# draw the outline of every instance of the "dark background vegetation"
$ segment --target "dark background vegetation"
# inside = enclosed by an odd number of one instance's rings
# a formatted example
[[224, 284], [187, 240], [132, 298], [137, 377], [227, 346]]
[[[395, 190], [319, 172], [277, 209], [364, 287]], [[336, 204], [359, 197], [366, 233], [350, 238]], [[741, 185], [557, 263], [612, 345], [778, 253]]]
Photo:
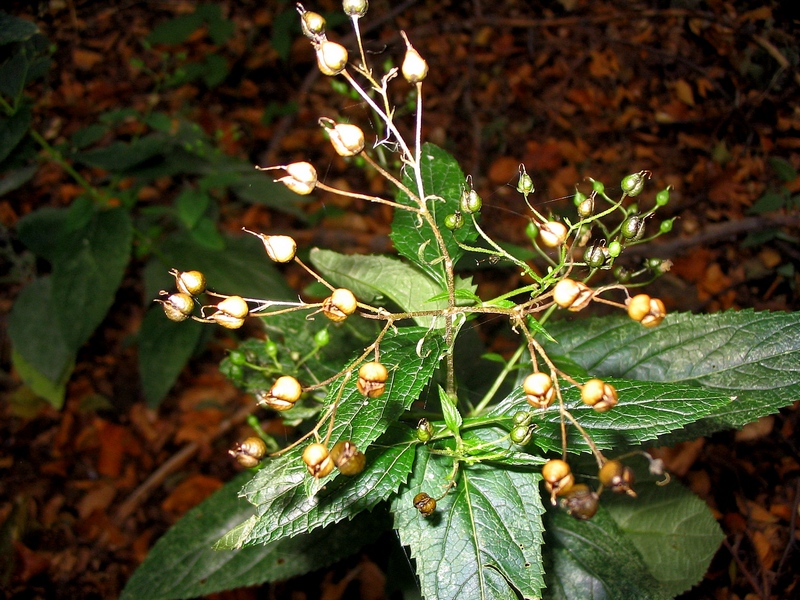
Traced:
[[[524, 163], [538, 186], [534, 199], [545, 210], [569, 207], [576, 182], [586, 192], [588, 176], [614, 187], [624, 175], [646, 169], [652, 172], [651, 190], [673, 186], [668, 215], [677, 217], [673, 233], [648, 246], [646, 253], [675, 262], [657, 288], [671, 311], [799, 310], [800, 254], [796, 193], [800, 192], [800, 124], [797, 11], [792, 2], [626, 2], [575, 0], [562, 2], [373, 0], [363, 25], [375, 65], [402, 56], [401, 28], [432, 66], [425, 88], [425, 137], [454, 154], [484, 198], [484, 224], [496, 238], [524, 245], [525, 208], [513, 188], [519, 163]], [[217, 363], [237, 344], [241, 334], [220, 333], [195, 357], [157, 411], [142, 403], [134, 339], [151, 299], [144, 296], [143, 261], [133, 260], [107, 318], [80, 352], [63, 410], [56, 410], [30, 396], [11, 369], [8, 343], [2, 347], [4, 400], [0, 404], [0, 554], [5, 556], [0, 581], [7, 598], [115, 598], [156, 539], [185, 512], [238, 471], [225, 451], [249, 432], [243, 417], [255, 404], [217, 373]], [[113, 109], [159, 110], [197, 123], [225, 154], [263, 165], [309, 160], [328, 183], [382, 192], [381, 183], [347, 164], [327, 147], [315, 119], [320, 116], [344, 118], [372, 130], [364, 106], [333, 89], [330, 80], [317, 74], [311, 47], [300, 37], [292, 2], [218, 0], [217, 4], [233, 32], [218, 44], [206, 24], [182, 37], [146, 45], [142, 42], [167, 21], [195, 12], [194, 2], [98, 2], [55, 0], [11, 5], [12, 12], [35, 21], [56, 48], [49, 77], [33, 87], [35, 129], [52, 144], [69, 138]], [[727, 536], [704, 581], [685, 598], [792, 598], [798, 596], [798, 503], [800, 496], [798, 405], [749, 427], [661, 451], [672, 470], [709, 504]], [[219, 198], [218, 228], [234, 234], [242, 228], [294, 235], [302, 248], [319, 245], [345, 252], [387, 252], [390, 211], [317, 194], [298, 216], [225, 195]], [[19, 289], [38, 268], [13, 237], [16, 221], [43, 206], [67, 207], [82, 191], [61, 166], [45, 157], [31, 182], [0, 199], [0, 219], [10, 252], [4, 256], [2, 314], [7, 315]], [[216, 595], [221, 598], [384, 598], [392, 594], [394, 566], [379, 544], [331, 569], [262, 589]], [[150, 207], [170, 204], [181, 191], [180, 182], [164, 177], [139, 191], [138, 203]], [[515, 272], [478, 276], [486, 294], [515, 282]], [[330, 36], [356, 48], [347, 23], [332, 21]], [[108, 172], [82, 166], [80, 173], [93, 186], [106, 186]], [[295, 290], [308, 283], [301, 272], [285, 273]], [[395, 87], [400, 115], [406, 111], [406, 89]], [[339, 3], [322, 0], [308, 9], [335, 11]], [[263, 411], [258, 416], [275, 433], [281, 426]]]

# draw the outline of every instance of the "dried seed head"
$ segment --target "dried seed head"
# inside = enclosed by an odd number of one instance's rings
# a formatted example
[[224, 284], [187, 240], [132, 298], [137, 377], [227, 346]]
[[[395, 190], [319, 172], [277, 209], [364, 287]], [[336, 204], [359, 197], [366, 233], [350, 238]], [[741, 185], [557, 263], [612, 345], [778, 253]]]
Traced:
[[318, 479], [327, 475], [333, 470], [334, 464], [330, 457], [329, 452], [326, 446], [320, 443], [311, 443], [304, 451], [302, 457], [310, 474]]
[[180, 322], [185, 320], [190, 316], [194, 309], [194, 301], [190, 295], [182, 292], [171, 294], [165, 300], [157, 299], [154, 301], [161, 304], [167, 318], [175, 322]]
[[234, 318], [245, 318], [249, 313], [249, 308], [245, 300], [239, 296], [231, 296], [219, 302], [216, 306], [218, 310]]
[[241, 328], [244, 324], [245, 320], [244, 318], [234, 317], [224, 312], [218, 311], [209, 317], [211, 320], [228, 329], [236, 329]]
[[335, 322], [341, 322], [354, 313], [357, 308], [357, 300], [350, 290], [344, 288], [340, 288], [333, 291], [331, 295], [322, 303], [322, 312], [326, 317]]
[[599, 379], [590, 379], [581, 387], [581, 398], [584, 403], [593, 407], [596, 412], [606, 412], [615, 406], [618, 402], [618, 396], [614, 387]]
[[242, 466], [249, 468], [255, 467], [265, 455], [267, 451], [266, 443], [259, 437], [252, 436], [247, 438], [242, 442], [234, 446], [229, 452]]
[[414, 496], [413, 503], [414, 507], [419, 511], [422, 516], [427, 517], [434, 513], [436, 509], [436, 500], [429, 496], [427, 493], [422, 492]]
[[558, 282], [553, 289], [553, 299], [556, 304], [571, 311], [579, 311], [586, 307], [590, 302], [593, 296], [593, 290], [585, 284], [581, 282], [566, 278]]
[[343, 475], [352, 476], [359, 474], [364, 470], [366, 458], [364, 454], [356, 448], [356, 447], [350, 440], [345, 440], [336, 443], [330, 451], [330, 456], [336, 466]]
[[599, 479], [603, 486], [609, 488], [613, 491], [619, 493], [625, 493], [633, 497], [637, 495], [631, 487], [634, 481], [634, 474], [631, 468], [624, 465], [618, 460], [608, 460], [599, 471]]
[[360, 393], [371, 398], [376, 398], [383, 394], [385, 390], [385, 383], [388, 378], [388, 371], [385, 366], [378, 362], [368, 362], [360, 367], [357, 383], [357, 387]]
[[660, 324], [666, 316], [666, 309], [663, 302], [659, 299], [653, 298], [646, 294], [639, 294], [630, 299], [627, 303], [627, 308], [629, 316], [634, 320], [639, 322], [646, 327], [654, 327]]
[[554, 248], [559, 247], [565, 243], [567, 235], [567, 229], [565, 225], [556, 221], [549, 221], [539, 225], [539, 237], [543, 245], [547, 247]]
[[348, 53], [345, 47], [337, 43], [325, 40], [320, 43], [317, 47], [316, 52], [318, 66], [320, 70], [324, 75], [333, 76], [342, 72], [347, 65], [348, 57]]
[[319, 43], [325, 39], [325, 32], [326, 22], [323, 16], [313, 11], [306, 11], [304, 8], [301, 12], [299, 6], [298, 9], [301, 15], [301, 27], [303, 34], [314, 42]]
[[579, 483], [573, 486], [560, 500], [560, 505], [573, 517], [580, 520], [586, 520], [590, 519], [596, 514], [599, 504], [599, 496], [585, 484]]
[[345, 13], [352, 18], [360, 18], [364, 16], [368, 9], [368, 0], [343, 0], [342, 5]]
[[287, 263], [294, 259], [296, 252], [296, 242], [292, 237], [283, 235], [268, 235], [254, 232], [243, 228], [243, 230], [261, 239], [269, 258], [273, 261], [279, 263]]
[[[344, 123], [335, 124], [329, 119], [320, 119], [320, 124], [326, 127], [332, 144], [336, 152], [341, 156], [346, 157], [356, 155], [363, 151], [365, 144], [365, 137], [363, 131], [358, 126]], [[327, 122], [332, 124], [331, 126]]]
[[428, 72], [428, 67], [427, 63], [417, 51], [413, 48], [406, 35], [402, 30], [401, 34], [406, 44], [406, 52], [402, 66], [401, 71], [405, 79], [410, 83], [415, 84], [424, 80]]
[[204, 275], [198, 271], [192, 271], [180, 272], [174, 269], [169, 272], [175, 277], [176, 286], [181, 293], [193, 296], [197, 296], [203, 293], [206, 287], [206, 280]]
[[281, 376], [275, 382], [268, 392], [260, 392], [257, 396], [259, 404], [268, 406], [274, 410], [283, 411], [291, 409], [300, 397], [302, 393], [302, 387], [296, 378], [289, 376]]
[[523, 388], [528, 402], [531, 406], [539, 408], [546, 408], [552, 404], [555, 398], [555, 390], [551, 376], [545, 373], [537, 372], [527, 376], [523, 383]]
[[574, 477], [569, 466], [565, 461], [558, 459], [549, 460], [542, 468], [542, 475], [545, 481], [546, 487], [551, 494], [551, 503], [555, 505], [555, 497], [564, 495], [572, 488], [575, 482]]

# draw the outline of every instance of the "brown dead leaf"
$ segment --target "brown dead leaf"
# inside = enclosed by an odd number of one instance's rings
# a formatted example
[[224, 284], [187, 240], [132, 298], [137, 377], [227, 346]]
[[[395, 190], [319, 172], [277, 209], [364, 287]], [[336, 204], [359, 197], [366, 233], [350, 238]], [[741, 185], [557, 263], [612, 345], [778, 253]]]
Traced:
[[110, 506], [116, 494], [117, 488], [112, 482], [94, 482], [94, 484], [78, 503], [78, 514], [82, 519], [86, 519], [93, 512], [97, 510], [104, 511]]
[[679, 100], [688, 106], [695, 106], [694, 94], [691, 85], [683, 79], [680, 79], [675, 82], [674, 86], [675, 94]]
[[200, 474], [194, 474], [183, 480], [169, 495], [162, 503], [161, 507], [164, 511], [172, 513], [176, 515], [181, 515], [198, 504], [222, 486], [223, 482], [216, 478]]
[[127, 428], [99, 419], [97, 419], [96, 425], [100, 443], [99, 458], [98, 456], [97, 467], [98, 473], [106, 477], [115, 478], [119, 476], [121, 471], [123, 456], [125, 453], [125, 446], [128, 436], [128, 432]]
[[74, 48], [72, 54], [73, 62], [78, 69], [88, 71], [103, 60], [103, 54], [93, 51], [80, 48]]

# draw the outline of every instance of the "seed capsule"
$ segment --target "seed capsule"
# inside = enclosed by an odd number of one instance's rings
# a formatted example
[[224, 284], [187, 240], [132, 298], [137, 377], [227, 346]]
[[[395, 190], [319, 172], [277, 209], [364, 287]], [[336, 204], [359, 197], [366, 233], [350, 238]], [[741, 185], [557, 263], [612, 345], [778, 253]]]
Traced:
[[593, 407], [596, 412], [606, 412], [615, 406], [618, 401], [618, 396], [614, 387], [599, 379], [591, 379], [585, 383], [581, 389], [581, 398], [584, 403]]
[[323, 16], [313, 11], [300, 10], [298, 6], [301, 16], [301, 28], [304, 35], [313, 41], [320, 41], [324, 39], [326, 22]]
[[175, 322], [180, 322], [185, 320], [192, 314], [194, 307], [194, 302], [191, 296], [185, 293], [176, 293], [168, 296], [165, 300], [157, 299], [154, 301], [161, 304], [167, 318]]
[[543, 245], [547, 247], [554, 248], [561, 246], [565, 243], [567, 235], [567, 229], [565, 225], [556, 221], [549, 221], [539, 225], [539, 237]]
[[322, 118], [319, 123], [326, 128], [331, 142], [335, 150], [340, 156], [347, 157], [356, 155], [363, 151], [365, 144], [365, 137], [363, 131], [358, 126], [350, 124], [344, 123], [335, 124], [332, 120], [326, 118]]
[[283, 184], [292, 191], [300, 195], [308, 195], [313, 191], [317, 183], [317, 173], [314, 167], [310, 163], [304, 162], [298, 162], [285, 165], [266, 167], [256, 167], [258, 170], [267, 171], [278, 169], [282, 169], [286, 171], [287, 175], [274, 181]]
[[334, 76], [342, 72], [346, 66], [348, 61], [348, 53], [345, 47], [337, 43], [325, 40], [320, 43], [316, 50], [317, 63], [320, 70], [324, 75]]
[[544, 409], [551, 405], [555, 398], [555, 390], [551, 376], [545, 373], [537, 372], [527, 376], [523, 383], [523, 391], [525, 392], [527, 401], [531, 406]]
[[556, 304], [571, 311], [579, 311], [586, 307], [590, 302], [593, 296], [593, 290], [588, 286], [582, 282], [572, 280], [567, 278], [558, 282], [553, 289], [553, 299]]
[[464, 224], [464, 219], [461, 212], [457, 210], [457, 212], [446, 215], [444, 222], [445, 227], [450, 230], [453, 231], [460, 229]]
[[368, 0], [343, 0], [343, 11], [349, 16], [353, 18], [360, 18], [364, 16], [368, 9]]
[[206, 280], [204, 275], [198, 271], [192, 271], [180, 272], [174, 269], [169, 272], [175, 277], [176, 286], [180, 292], [192, 296], [197, 296], [203, 293], [206, 287]]
[[633, 497], [638, 496], [631, 486], [634, 481], [634, 474], [631, 468], [624, 465], [618, 460], [608, 460], [599, 471], [599, 478], [604, 487], [608, 487], [613, 491], [619, 493], [625, 493]]
[[554, 506], [556, 504], [555, 497], [564, 495], [572, 488], [575, 482], [574, 477], [569, 466], [565, 461], [558, 459], [551, 459], [542, 467], [542, 475], [545, 481], [546, 487], [551, 494], [551, 501]]
[[283, 235], [269, 235], [258, 233], [245, 229], [242, 230], [253, 235], [261, 239], [269, 258], [274, 262], [279, 263], [286, 263], [294, 259], [296, 252], [296, 242], [292, 237]]
[[414, 497], [413, 502], [414, 507], [419, 511], [422, 516], [427, 517], [434, 513], [436, 509], [436, 500], [429, 496], [427, 493], [421, 492]]
[[226, 298], [217, 304], [217, 309], [232, 317], [239, 318], [245, 318], [249, 313], [249, 308], [245, 300], [239, 296], [231, 296]]
[[431, 440], [434, 434], [433, 425], [432, 427], [431, 422], [424, 418], [419, 421], [416, 431], [417, 439], [422, 442], [426, 443]]
[[268, 392], [260, 392], [257, 397], [259, 404], [268, 406], [274, 410], [281, 411], [290, 410], [300, 397], [302, 393], [302, 387], [296, 378], [289, 376], [281, 376], [275, 382]]
[[462, 193], [460, 201], [460, 209], [462, 213], [471, 214], [477, 212], [482, 208], [482, 200], [474, 189], [465, 189]]
[[358, 450], [354, 444], [348, 440], [337, 442], [330, 452], [330, 456], [336, 466], [343, 475], [352, 476], [359, 474], [364, 470], [366, 459], [364, 453]]
[[654, 327], [660, 324], [666, 316], [666, 309], [662, 301], [656, 298], [652, 298], [646, 294], [639, 294], [629, 300], [627, 308], [629, 316], [635, 321], [639, 322], [646, 327]]
[[593, 245], [588, 247], [584, 255], [584, 260], [588, 266], [595, 268], [601, 267], [608, 261], [609, 255], [609, 250], [605, 246]]
[[360, 393], [370, 398], [376, 398], [383, 394], [385, 390], [385, 383], [388, 378], [388, 371], [385, 366], [378, 362], [368, 362], [360, 367], [357, 382], [357, 387]]
[[591, 490], [587, 484], [579, 483], [573, 486], [564, 496], [560, 501], [560, 505], [573, 517], [580, 520], [586, 520], [590, 519], [596, 514], [599, 504], [599, 498], [598, 494]]
[[410, 43], [405, 33], [401, 31], [401, 34], [405, 41], [407, 49], [401, 69], [404, 78], [410, 83], [415, 84], [424, 80], [428, 72], [428, 67], [427, 63], [417, 51], [413, 47]]
[[334, 463], [330, 456], [329, 452], [325, 445], [318, 443], [311, 443], [304, 451], [302, 457], [310, 474], [317, 479], [321, 478], [329, 474], [333, 469]]
[[340, 288], [333, 291], [333, 293], [323, 302], [322, 311], [326, 317], [335, 322], [340, 322], [345, 320], [348, 316], [353, 314], [357, 308], [357, 301], [354, 295], [350, 290], [344, 288]]
[[643, 236], [645, 227], [645, 221], [638, 215], [635, 214], [628, 217], [623, 223], [620, 232], [622, 236], [629, 240], [638, 240]]
[[623, 178], [621, 185], [622, 190], [629, 196], [636, 196], [640, 194], [644, 187], [646, 176], [650, 175], [650, 171], [640, 171], [640, 172], [629, 175]]
[[234, 446], [229, 452], [242, 466], [249, 468], [257, 466], [266, 453], [267, 449], [265, 442], [259, 437], [252, 436], [247, 438], [242, 442]]
[[510, 438], [515, 444], [522, 445], [527, 445], [532, 438], [533, 428], [527, 425], [518, 425], [511, 429], [510, 434]]

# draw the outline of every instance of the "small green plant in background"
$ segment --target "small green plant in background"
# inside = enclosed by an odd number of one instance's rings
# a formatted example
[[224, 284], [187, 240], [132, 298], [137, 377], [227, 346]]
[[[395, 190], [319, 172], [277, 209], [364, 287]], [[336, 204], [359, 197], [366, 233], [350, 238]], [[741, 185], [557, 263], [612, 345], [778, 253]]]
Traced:
[[[31, 179], [41, 164], [56, 161], [82, 190], [68, 208], [43, 207], [21, 218], [16, 233], [30, 252], [50, 263], [49, 273], [39, 275], [20, 273], [18, 277], [30, 279], [17, 298], [9, 319], [14, 367], [31, 390], [58, 408], [62, 405], [78, 352], [108, 314], [126, 272], [134, 265], [144, 264], [145, 291], [149, 297], [170, 281], [164, 270], [169, 266], [196, 265], [225, 285], [254, 294], [289, 293], [275, 269], [266, 268], [256, 259], [257, 240], [228, 237], [219, 229], [220, 205], [230, 201], [264, 204], [303, 219], [300, 196], [254, 172], [249, 161], [222, 153], [215, 138], [186, 117], [151, 109], [143, 111], [127, 108], [110, 111], [69, 138], [50, 142], [31, 126], [33, 102], [25, 87], [47, 73], [51, 49], [33, 24], [0, 12], [0, 45], [6, 58], [0, 68], [0, 105], [4, 113], [0, 127], [0, 193], [12, 193]], [[142, 385], [147, 403], [157, 407], [192, 354], [206, 339], [200, 326], [165, 328], [156, 306], [147, 313], [137, 337]], [[231, 33], [231, 23], [220, 18], [218, 5], [203, 5], [195, 13], [172, 20], [154, 31], [148, 44], [176, 43], [200, 27], [206, 27], [213, 42], [221, 45]], [[172, 54], [164, 59], [166, 72], [152, 74], [156, 96], [161, 86], [176, 85], [200, 78], [208, 85], [218, 84], [229, 72], [222, 56], [210, 53], [203, 62], [171, 66]], [[90, 181], [82, 175], [89, 167], [102, 174]]]
[[[671, 598], [699, 582], [723, 536], [705, 504], [667, 474], [643, 449], [741, 426], [793, 402], [800, 388], [800, 325], [796, 315], [742, 311], [714, 315], [666, 314], [663, 303], [640, 288], [669, 268], [669, 262], [651, 258], [633, 272], [616, 264], [627, 248], [670, 232], [673, 220], [659, 220], [659, 210], [669, 202], [669, 188], [645, 195], [649, 172], [635, 172], [621, 181], [622, 196], [613, 198], [599, 180], [574, 195], [576, 217], [559, 219], [536, 209], [533, 182], [521, 165], [516, 189], [530, 213], [524, 226], [533, 246], [533, 260], [523, 259], [490, 237], [481, 226], [482, 201], [452, 156], [420, 139], [427, 63], [407, 39], [402, 65], [377, 74], [364, 54], [358, 22], [367, 12], [366, 0], [345, 0], [344, 11], [353, 21], [359, 52], [353, 61], [344, 47], [328, 39], [323, 17], [298, 5], [303, 32], [311, 40], [321, 72], [344, 81], [367, 104], [385, 132], [373, 149], [358, 126], [325, 118], [319, 120], [337, 153], [381, 174], [396, 191], [393, 199], [337, 189], [322, 182], [307, 161], [262, 168], [298, 195], [319, 190], [394, 208], [391, 238], [399, 256], [349, 256], [315, 248], [303, 262], [292, 237], [250, 232], [274, 263], [296, 262], [313, 276], [322, 301], [250, 294], [222, 286], [200, 266], [170, 270], [175, 285], [155, 298], [168, 317], [163, 326], [203, 323], [237, 329], [249, 318], [262, 318], [267, 338], [247, 340], [223, 362], [222, 369], [264, 407], [278, 412], [299, 431], [296, 439], [283, 446], [253, 422], [254, 433], [229, 451], [247, 470], [193, 510], [158, 542], [123, 592], [123, 598], [183, 598], [290, 577], [330, 564], [393, 528], [412, 559], [425, 598], [590, 598]], [[493, 298], [483, 298], [462, 270], [473, 258], [518, 269], [527, 283]], [[487, 354], [474, 330], [482, 318], [505, 319], [520, 342], [511, 356]], [[389, 97], [389, 83], [400, 76], [411, 86], [415, 103], [409, 136], [402, 133]], [[578, 312], [599, 301], [628, 314], [579, 320], [553, 318]], [[403, 166], [395, 173], [386, 167], [395, 160]]]

